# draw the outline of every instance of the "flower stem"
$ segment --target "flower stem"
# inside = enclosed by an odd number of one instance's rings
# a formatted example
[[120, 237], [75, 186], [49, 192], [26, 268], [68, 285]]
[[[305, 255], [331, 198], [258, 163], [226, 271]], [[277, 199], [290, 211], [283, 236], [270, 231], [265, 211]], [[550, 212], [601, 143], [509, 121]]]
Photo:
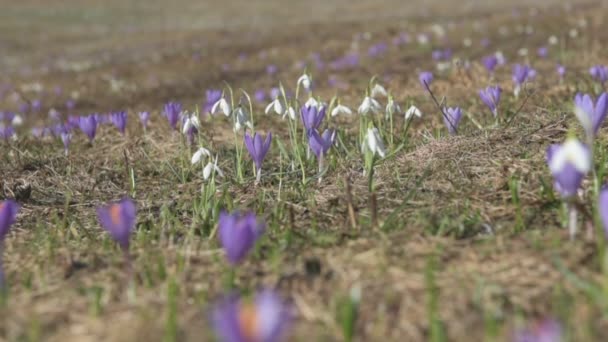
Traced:
[[568, 203], [568, 225], [570, 240], [574, 240], [575, 236], [576, 236], [577, 230], [578, 212], [574, 203]]

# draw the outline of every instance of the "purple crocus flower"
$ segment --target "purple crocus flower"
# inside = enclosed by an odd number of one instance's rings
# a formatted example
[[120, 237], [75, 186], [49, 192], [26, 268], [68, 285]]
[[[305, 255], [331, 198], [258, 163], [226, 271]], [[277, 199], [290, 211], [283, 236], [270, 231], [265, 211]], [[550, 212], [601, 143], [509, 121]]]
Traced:
[[15, 223], [17, 214], [19, 210], [19, 205], [15, 202], [11, 200], [7, 200], [0, 202], [0, 245], [4, 239], [9, 231], [11, 225]]
[[87, 115], [89, 116], [84, 116], [80, 117], [78, 122], [78, 126], [83, 133], [88, 137], [91, 143], [94, 139], [96, 134], [97, 124], [97, 120], [95, 115]]
[[65, 104], [65, 106], [68, 111], [68, 112], [74, 109], [76, 105], [76, 104], [75, 100], [71, 99], [68, 99]]
[[277, 66], [273, 64], [270, 64], [266, 66], [266, 73], [270, 75], [273, 75], [277, 73], [278, 72], [278, 68]]
[[603, 224], [605, 237], [608, 239], [608, 184], [604, 184], [600, 192], [598, 200], [598, 208], [601, 219]]
[[131, 233], [135, 226], [136, 220], [136, 207], [134, 202], [130, 198], [126, 197], [119, 201], [97, 208], [98, 219], [100, 224], [120, 246], [126, 252], [129, 248], [129, 238]]
[[14, 130], [13, 126], [0, 124], [0, 139], [6, 140], [7, 141], [12, 138], [15, 134], [15, 130]]
[[263, 161], [270, 147], [272, 139], [272, 135], [273, 134], [269, 133], [264, 141], [261, 134], [255, 133], [252, 138], [248, 132], [246, 132], [244, 137], [245, 143], [250, 155], [253, 160], [256, 167], [257, 172], [256, 179], [258, 183], [261, 177], [261, 170]]
[[300, 108], [301, 119], [306, 130], [317, 129], [320, 125], [325, 117], [326, 109], [323, 105], [319, 107], [314, 105], [306, 105]]
[[601, 65], [594, 65], [596, 66], [592, 66], [589, 70], [591, 77], [602, 85], [608, 81], [608, 67]]
[[421, 85], [426, 89], [427, 86], [429, 86], [429, 88], [432, 81], [433, 81], [434, 77], [432, 73], [428, 71], [424, 71], [419, 74], [419, 80]]
[[495, 54], [487, 56], [485, 56], [482, 60], [482, 62], [484, 66], [489, 73], [493, 73], [495, 69], [498, 64], [498, 60]]
[[281, 90], [277, 87], [272, 87], [270, 91], [270, 98], [273, 100], [281, 96]]
[[127, 114], [124, 110], [119, 112], [115, 112], [110, 114], [110, 120], [115, 127], [124, 135], [125, 133], [127, 121]]
[[258, 102], [262, 103], [266, 102], [266, 94], [264, 90], [263, 89], [259, 89], [255, 91], [254, 96], [255, 100]]
[[549, 52], [547, 47], [545, 46], [541, 46], [543, 47], [539, 47], [537, 51], [537, 55], [542, 58], [546, 58], [548, 56], [548, 52]]
[[560, 64], [558, 64], [556, 68], [556, 71], [560, 78], [561, 79], [563, 79], [565, 75], [566, 71], [566, 67]]
[[72, 135], [68, 132], [62, 132], [60, 135], [60, 137], [64, 146], [64, 151], [66, 156], [68, 155], [69, 151], [69, 146], [71, 142]]
[[146, 111], [142, 111], [144, 112], [139, 112], [138, 115], [141, 123], [145, 131], [146, 128], [147, 130], [148, 122], [150, 117], [150, 113]]
[[556, 321], [551, 319], [545, 319], [545, 320], [538, 322], [533, 325], [529, 327], [516, 332], [514, 338], [514, 342], [558, 342], [562, 341], [562, 335], [561, 328], [560, 324]]
[[534, 78], [536, 74], [536, 71], [528, 66], [527, 65], [515, 64], [512, 71], [512, 78], [515, 85], [514, 92], [517, 97], [521, 89], [522, 84], [528, 80]]
[[326, 155], [329, 150], [333, 144], [335, 137], [335, 131], [331, 129], [326, 129], [321, 136], [316, 129], [312, 129], [308, 131], [308, 136], [309, 144], [310, 148], [317, 157], [319, 159]]
[[210, 90], [206, 90], [206, 98], [204, 108], [204, 113], [209, 113], [214, 104], [219, 101], [222, 97], [222, 92], [221, 90], [213, 89], [208, 89]]
[[254, 246], [257, 240], [262, 234], [264, 230], [264, 224], [257, 219], [254, 213], [248, 213], [242, 214], [238, 212], [229, 213], [225, 212], [221, 212], [219, 217], [218, 226], [218, 234], [220, 242], [225, 252], [227, 260], [233, 265], [241, 263]]
[[497, 116], [497, 109], [499, 103], [502, 90], [499, 86], [489, 86], [485, 89], [479, 90], [479, 95], [481, 99], [492, 112], [495, 118]]
[[30, 107], [28, 103], [24, 102], [19, 105], [19, 113], [24, 114], [26, 114], [29, 110]]
[[587, 145], [580, 143], [577, 139], [570, 138], [563, 145], [555, 144], [548, 147], [546, 157], [549, 168], [554, 178], [554, 184], [557, 191], [565, 198], [569, 198], [575, 195], [584, 177], [591, 170], [591, 153]]
[[42, 106], [42, 101], [39, 99], [33, 99], [31, 103], [31, 107], [34, 112], [39, 112], [41, 110]]
[[448, 107], [443, 109], [444, 115], [444, 122], [448, 130], [450, 135], [456, 135], [457, 131], [462, 115], [462, 110], [458, 107]]
[[599, 96], [594, 104], [593, 98], [587, 94], [577, 94], [574, 99], [575, 107], [574, 112], [581, 123], [587, 134], [588, 138], [593, 138], [597, 133], [608, 113], [608, 94], [604, 92]]
[[224, 342], [279, 342], [285, 340], [287, 329], [292, 319], [292, 313], [290, 309], [277, 294], [270, 290], [263, 290], [257, 293], [253, 301], [249, 301], [242, 299], [235, 295], [229, 296], [220, 301], [214, 308], [211, 315], [211, 319], [213, 328], [219, 341]]
[[179, 120], [180, 115], [182, 111], [182, 106], [180, 103], [176, 102], [167, 102], [169, 103], [165, 104], [163, 114], [167, 119], [169, 123], [171, 128], [175, 130], [177, 128], [177, 124]]

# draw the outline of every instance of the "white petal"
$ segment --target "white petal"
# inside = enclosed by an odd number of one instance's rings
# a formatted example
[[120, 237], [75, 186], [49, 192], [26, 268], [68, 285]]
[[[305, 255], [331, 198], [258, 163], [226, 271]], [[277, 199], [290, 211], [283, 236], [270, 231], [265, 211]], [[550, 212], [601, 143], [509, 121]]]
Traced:
[[209, 176], [210, 177], [212, 169], [213, 169], [213, 163], [210, 162], [204, 167], [203, 172], [203, 176], [204, 180], [208, 180]]
[[365, 97], [365, 98], [361, 104], [358, 109], [359, 114], [364, 115], [365, 115], [370, 111], [372, 104], [371, 100], [369, 97]]
[[205, 156], [210, 157], [211, 155], [210, 151], [205, 148], [201, 147], [193, 154], [191, 161], [192, 164], [196, 164], [201, 161], [202, 156]]
[[421, 117], [422, 113], [420, 111], [416, 106], [412, 105], [406, 112], [405, 115], [405, 119], [407, 120], [411, 118], [413, 116]]
[[312, 97], [310, 97], [305, 104], [305, 106], [310, 107], [315, 107], [315, 108], [319, 106], [319, 102]]
[[229, 103], [223, 98], [221, 99], [220, 100], [220, 105], [221, 109], [225, 116], [230, 116], [231, 112], [231, 109]]
[[274, 102], [273, 107], [276, 114], [280, 115], [284, 112], [282, 104], [278, 98], [274, 100]]
[[352, 113], [351, 109], [347, 107], [342, 105], [338, 105], [332, 110], [331, 115], [332, 117], [337, 115], [342, 114], [351, 115]]
[[15, 126], [19, 126], [23, 124], [23, 120], [21, 116], [19, 115], [15, 115], [12, 121], [12, 125]]
[[386, 89], [381, 85], [377, 83], [376, 83], [372, 89], [371, 92], [371, 96], [374, 97], [380, 96], [387, 97], [388, 94], [387, 93]]
[[581, 143], [575, 139], [568, 139], [564, 144], [562, 149], [566, 155], [566, 159], [579, 171], [584, 173], [588, 172], [591, 168], [591, 160], [590, 151]]
[[189, 117], [188, 119], [186, 119], [184, 123], [182, 128], [182, 132], [183, 134], [187, 134], [189, 129], [194, 125], [192, 123]]
[[212, 106], [211, 110], [211, 114], [215, 114], [217, 113], [219, 108], [220, 108], [220, 104], [221, 100], [219, 100]]
[[264, 112], [266, 113], [264, 114], [269, 114], [270, 110], [273, 109], [274, 105], [274, 102], [277, 100], [273, 101], [267, 105]]
[[298, 79], [297, 84], [300, 84], [304, 89], [309, 90], [310, 90], [312, 83], [312, 82], [309, 76], [305, 74], [304, 74]]
[[588, 135], [593, 133], [593, 124], [590, 116], [583, 110], [579, 107], [575, 105], [574, 112], [574, 113], [577, 118], [583, 127], [585, 131]]

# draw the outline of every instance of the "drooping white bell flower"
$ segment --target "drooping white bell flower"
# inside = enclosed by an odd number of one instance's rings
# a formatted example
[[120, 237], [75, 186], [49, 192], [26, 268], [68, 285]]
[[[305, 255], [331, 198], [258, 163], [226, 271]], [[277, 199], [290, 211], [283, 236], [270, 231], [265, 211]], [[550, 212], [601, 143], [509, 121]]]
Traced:
[[235, 111], [234, 131], [237, 132], [246, 127], [253, 129], [253, 125], [246, 111], [243, 107], [238, 107]]
[[331, 112], [331, 116], [333, 117], [335, 116], [344, 114], [345, 115], [352, 115], [352, 110], [344, 105], [338, 104]]
[[367, 135], [366, 133], [365, 141], [362, 146], [362, 151], [364, 154], [368, 148], [373, 155], [377, 154], [383, 158], [385, 157], [386, 153], [386, 149], [383, 141], [377, 128], [373, 127], [374, 128], [368, 128]]
[[408, 109], [405, 113], [405, 119], [408, 120], [414, 116], [421, 117], [422, 113], [421, 112], [416, 106], [413, 105], [408, 108]]
[[223, 113], [226, 116], [230, 116], [231, 112], [231, 107], [224, 97], [223, 97], [215, 103], [212, 107], [211, 112], [213, 115], [218, 113], [219, 112]]
[[193, 128], [198, 129], [196, 130], [200, 129], [200, 122], [197, 115], [194, 113], [190, 115], [186, 115], [184, 121], [183, 119], [182, 133], [185, 134], [189, 134], [190, 130]]
[[312, 87], [312, 80], [309, 75], [305, 74], [304, 74], [297, 80], [297, 84], [303, 87], [305, 90], [310, 91]]
[[208, 180], [211, 176], [212, 174], [216, 174], [220, 177], [224, 177], [222, 170], [218, 167], [217, 163], [218, 159], [217, 154], [214, 162], [210, 162], [204, 167], [203, 172], [203, 176], [204, 180]]
[[207, 149], [203, 147], [200, 147], [193, 155], [191, 159], [191, 164], [193, 165], [198, 163], [202, 160], [203, 156], [207, 157], [211, 157], [211, 152]]
[[387, 91], [383, 86], [378, 83], [377, 82], [371, 90], [371, 97], [374, 98], [379, 97], [377, 96], [387, 97], [388, 95]]
[[276, 114], [280, 115], [284, 114], [284, 112], [283, 105], [278, 97], [275, 99], [270, 103], [266, 106], [265, 111], [266, 114], [269, 114], [272, 109]]
[[381, 111], [381, 107], [379, 103], [374, 99], [368, 96], [366, 96], [361, 104], [358, 109], [358, 113], [362, 115], [366, 115], [371, 112], [375, 114], [379, 113]]
[[295, 109], [291, 106], [289, 106], [284, 112], [282, 117], [284, 120], [287, 116], [288, 117], [292, 120], [295, 120], [296, 118], [296, 113]]

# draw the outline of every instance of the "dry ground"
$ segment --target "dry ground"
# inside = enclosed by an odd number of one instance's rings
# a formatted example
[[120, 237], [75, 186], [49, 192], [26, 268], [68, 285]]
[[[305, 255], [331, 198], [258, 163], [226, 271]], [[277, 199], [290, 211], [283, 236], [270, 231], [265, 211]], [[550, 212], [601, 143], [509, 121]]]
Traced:
[[[202, 104], [205, 89], [223, 87], [222, 80], [252, 93], [256, 89], [294, 83], [302, 69], [295, 67], [297, 60], [309, 63], [315, 51], [328, 61], [348, 51], [357, 33], [371, 32], [371, 40], [358, 40], [363, 56], [372, 42], [388, 41], [390, 50], [380, 59], [363, 58], [359, 68], [340, 71], [311, 69], [318, 85], [315, 93], [328, 101], [337, 92], [326, 83], [334, 75], [346, 84], [338, 92], [344, 103], [356, 109], [370, 76], [378, 75], [401, 103], [415, 102], [426, 115], [412, 125], [406, 146], [380, 163], [376, 172], [376, 207], [372, 206], [363, 167], [352, 138], [359, 128], [355, 119], [339, 119], [331, 124], [345, 132], [346, 149], [335, 150], [325, 180], [301, 186], [298, 176], [278, 176], [283, 166], [276, 144], [268, 162], [269, 176], [257, 188], [249, 171], [243, 184], [225, 179], [215, 200], [262, 213], [271, 228], [253, 257], [236, 272], [238, 286], [250, 290], [262, 286], [278, 288], [298, 309], [292, 340], [341, 341], [341, 329], [335, 317], [337, 303], [356, 285], [363, 289], [356, 341], [418, 341], [433, 338], [431, 325], [436, 322], [448, 341], [507, 340], [520, 322], [550, 315], [562, 321], [572, 341], [597, 341], [608, 328], [606, 301], [587, 285], [605, 283], [598, 260], [597, 234], [588, 228], [577, 242], [569, 242], [561, 224], [561, 205], [553, 196], [544, 157], [548, 144], [561, 141], [577, 124], [569, 111], [575, 91], [592, 89], [585, 72], [590, 64], [607, 62], [600, 42], [605, 41], [605, 10], [600, 3], [575, 4], [567, 17], [557, 1], [538, 2], [535, 16], [529, 15], [528, 2], [471, 2], [419, 1], [306, 1], [52, 1], [25, 1], [0, 4], [1, 82], [11, 84], [26, 98], [40, 97], [22, 86], [40, 83], [49, 91], [43, 97], [43, 113], [54, 107], [62, 110], [68, 94], [78, 95], [76, 111], [83, 114], [125, 109], [131, 114], [126, 138], [104, 126], [92, 147], [78, 134], [66, 159], [59, 141], [38, 141], [24, 135], [17, 141], [0, 145], [0, 198], [16, 197], [23, 206], [19, 221], [6, 242], [5, 261], [11, 292], [8, 305], [0, 311], [0, 337], [9, 340], [40, 340], [58, 341], [211, 340], [207, 319], [209, 304], [223, 291], [226, 268], [216, 242], [207, 238], [213, 224], [194, 211], [202, 182], [188, 163], [190, 154], [180, 138], [170, 132], [160, 112], [165, 101], [178, 100], [190, 108]], [[553, 34], [567, 42], [546, 61], [529, 57], [540, 73], [539, 80], [525, 90], [530, 100], [518, 111], [523, 99], [513, 100], [509, 66], [501, 68], [495, 77], [504, 89], [503, 116], [517, 115], [510, 127], [479, 129], [466, 117], [458, 137], [443, 135], [441, 118], [417, 82], [418, 71], [433, 68], [429, 48], [412, 44], [394, 48], [389, 42], [402, 31], [414, 34], [430, 30], [434, 24], [453, 25], [446, 38], [458, 58], [474, 62], [468, 73], [459, 67], [438, 77], [432, 88], [450, 104], [462, 106], [472, 117], [490, 127], [492, 122], [475, 93], [490, 82], [477, 60], [498, 48], [513, 62], [520, 47], [528, 47], [531, 54]], [[139, 218], [134, 243], [136, 286], [134, 296], [124, 287], [121, 255], [96, 225], [94, 207], [131, 192], [125, 168], [134, 167]], [[222, 156], [233, 154], [229, 122], [213, 117], [204, 123], [202, 133]], [[289, 143], [283, 120], [262, 114], [263, 105], [257, 104], [256, 125]], [[150, 130], [144, 136], [134, 113], [149, 109], [153, 115]], [[347, 182], [352, 189], [357, 227], [351, 227], [347, 207]], [[554, 72], [556, 57], [569, 67], [567, 81], [560, 84]], [[532, 25], [536, 32], [528, 36], [513, 33], [518, 25]], [[278, 75], [266, 75], [265, 66], [272, 63], [279, 67]], [[567, 39], [569, 29], [575, 27], [582, 33], [579, 39]], [[227, 156], [219, 165], [232, 174], [232, 162]], [[46, 116], [29, 116], [28, 124], [41, 124]], [[497, 35], [501, 25], [513, 31], [507, 38]], [[8, 95], [0, 108], [12, 109], [15, 105]], [[477, 42], [486, 36], [492, 44], [485, 50]], [[476, 42], [472, 48], [462, 47], [465, 36]], [[63, 95], [51, 95], [54, 86], [62, 86]], [[170, 296], [171, 283], [177, 283], [178, 293]], [[587, 192], [585, 208], [592, 202]]]

